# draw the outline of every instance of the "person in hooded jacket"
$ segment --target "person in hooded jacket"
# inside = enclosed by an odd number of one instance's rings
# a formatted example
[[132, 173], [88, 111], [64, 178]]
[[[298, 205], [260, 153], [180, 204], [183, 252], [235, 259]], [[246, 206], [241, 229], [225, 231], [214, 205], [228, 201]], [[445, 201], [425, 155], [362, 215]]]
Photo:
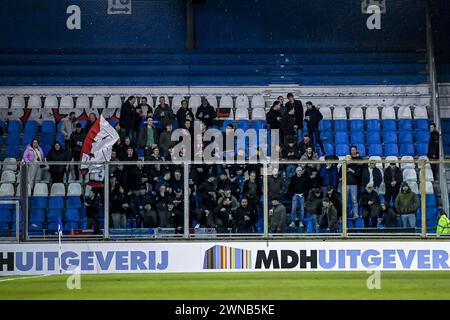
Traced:
[[201, 104], [197, 109], [195, 116], [198, 120], [200, 120], [208, 127], [209, 127], [214, 124], [214, 120], [216, 117], [216, 110], [211, 106], [206, 98], [202, 98], [201, 103]]
[[397, 196], [395, 200], [394, 205], [395, 209], [401, 218], [403, 228], [416, 228], [416, 212], [419, 207], [419, 200], [417, 194], [412, 192], [407, 182], [403, 181], [400, 187], [400, 192]]
[[[47, 155], [47, 161], [52, 162], [59, 162], [70, 161], [70, 157], [68, 153], [64, 150], [59, 142], [55, 142], [52, 148]], [[55, 183], [62, 183], [64, 178], [64, 174], [66, 170], [66, 165], [49, 165], [49, 171], [51, 176], [51, 180], [52, 184]]]
[[316, 231], [320, 228], [320, 224], [319, 217], [321, 216], [322, 212], [322, 200], [323, 198], [321, 190], [318, 188], [314, 188], [312, 189], [311, 189], [306, 199], [305, 204], [305, 209], [307, 213], [308, 214], [312, 216], [312, 220], [314, 224], [314, 227]]
[[313, 102], [308, 101], [306, 104], [307, 109], [305, 113], [305, 120], [307, 124], [307, 128], [309, 136], [313, 139], [315, 144], [319, 144], [319, 146], [321, 149], [323, 155], [325, 155], [325, 152], [323, 144], [321, 139], [320, 134], [318, 127], [319, 127], [319, 122], [323, 119], [323, 115], [321, 113], [312, 103]]

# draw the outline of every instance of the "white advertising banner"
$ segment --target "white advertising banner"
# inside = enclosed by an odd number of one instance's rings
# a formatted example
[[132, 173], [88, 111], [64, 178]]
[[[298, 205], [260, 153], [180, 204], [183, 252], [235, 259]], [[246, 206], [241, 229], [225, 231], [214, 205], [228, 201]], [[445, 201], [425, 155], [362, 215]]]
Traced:
[[0, 244], [0, 276], [11, 275], [29, 275], [67, 273], [76, 270], [81, 273], [155, 273], [178, 272], [281, 271], [354, 271], [377, 270], [450, 270], [450, 242], [401, 241], [391, 242], [297, 242], [262, 242], [221, 242], [207, 241], [201, 242], [119, 242], [109, 243], [103, 242], [63, 243], [61, 252], [57, 243]]

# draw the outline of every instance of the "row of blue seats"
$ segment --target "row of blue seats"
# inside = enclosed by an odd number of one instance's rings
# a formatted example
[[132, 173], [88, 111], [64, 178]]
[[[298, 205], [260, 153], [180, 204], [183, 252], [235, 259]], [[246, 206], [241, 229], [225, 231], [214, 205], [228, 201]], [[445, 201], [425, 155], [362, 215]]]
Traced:
[[349, 131], [362, 131], [366, 130], [367, 132], [376, 131], [413, 131], [413, 129], [417, 131], [428, 131], [429, 119], [404, 119], [396, 120], [392, 119], [376, 120], [377, 119], [369, 120], [328, 120], [324, 119], [319, 124], [319, 131]]
[[388, 131], [381, 133], [377, 131], [369, 131], [365, 134], [361, 131], [354, 131], [350, 132], [350, 136], [346, 131], [339, 131], [333, 134], [333, 132], [321, 131], [321, 136], [322, 140], [332, 144], [347, 144], [351, 142], [353, 144], [361, 144], [365, 143], [372, 144], [379, 144], [383, 142], [385, 144], [404, 144], [423, 143], [428, 143], [430, 136], [429, 131], [418, 131], [414, 134], [410, 131], [401, 131], [397, 134], [396, 132]]

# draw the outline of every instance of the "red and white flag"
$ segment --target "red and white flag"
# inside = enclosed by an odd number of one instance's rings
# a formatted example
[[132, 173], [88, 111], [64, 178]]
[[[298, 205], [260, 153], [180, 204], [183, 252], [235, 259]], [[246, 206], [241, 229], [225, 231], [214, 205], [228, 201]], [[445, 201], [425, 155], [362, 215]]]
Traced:
[[94, 162], [105, 162], [110, 161], [112, 152], [113, 145], [119, 140], [119, 136], [115, 129], [107, 122], [103, 116], [99, 116], [101, 117], [95, 121], [88, 133], [84, 141], [81, 152], [81, 162], [80, 169], [83, 174], [89, 173], [90, 177], [90, 180], [97, 181], [103, 181], [104, 177], [104, 165], [91, 163]]

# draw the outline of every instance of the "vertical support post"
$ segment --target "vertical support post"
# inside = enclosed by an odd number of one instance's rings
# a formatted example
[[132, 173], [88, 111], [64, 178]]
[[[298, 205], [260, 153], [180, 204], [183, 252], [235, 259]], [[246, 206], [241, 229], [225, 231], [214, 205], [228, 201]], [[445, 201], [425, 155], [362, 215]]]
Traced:
[[104, 237], [105, 239], [109, 239], [109, 202], [110, 201], [109, 196], [110, 185], [109, 184], [109, 162], [104, 163], [104, 172], [105, 176], [104, 181]]
[[[441, 120], [438, 96], [438, 88], [436, 68], [433, 37], [432, 20], [431, 14], [432, 12], [432, 4], [431, 0], [426, 0], [426, 42], [427, 56], [428, 74], [430, 86], [431, 100], [431, 105], [434, 117], [434, 122], [436, 125], [436, 129], [439, 133], [439, 159], [443, 160], [445, 158], [442, 140], [442, 131]], [[439, 170], [439, 179], [441, 194], [442, 206], [445, 212], [449, 212], [450, 205], [448, 195], [447, 177], [446, 172], [445, 164], [439, 162], [438, 166]]]
[[343, 238], [347, 238], [347, 208], [347, 163], [345, 159], [342, 164], [341, 173], [342, 171], [342, 183], [341, 187], [342, 197], [342, 236]]
[[[28, 201], [29, 197], [28, 190], [29, 192], [28, 185], [28, 165], [23, 161], [20, 165], [20, 194], [21, 194], [20, 198], [20, 202], [22, 209], [23, 220], [22, 231], [22, 235], [21, 240], [24, 241], [28, 240], [28, 216], [29, 218], [28, 211]], [[18, 220], [16, 220], [16, 226], [19, 226], [20, 220], [20, 215]]]
[[188, 239], [189, 235], [189, 166], [188, 162], [185, 162], [184, 165], [183, 175], [184, 181], [184, 193], [183, 191], [184, 199], [184, 226], [183, 231], [184, 229], [184, 233], [183, 237]]
[[264, 238], [268, 238], [269, 234], [269, 217], [268, 210], [269, 212], [268, 205], [268, 162], [265, 161], [263, 164], [263, 205], [264, 233]]
[[425, 160], [422, 160], [420, 164], [421, 169], [420, 171], [421, 191], [420, 189], [421, 195], [421, 219], [422, 223], [421, 228], [421, 236], [422, 238], [426, 238], [426, 230], [427, 232], [426, 225], [426, 171], [425, 173], [426, 168], [425, 164]]
[[15, 229], [16, 235], [16, 241], [19, 242], [20, 242], [20, 223], [19, 225], [20, 217], [20, 203], [19, 201], [15, 201], [15, 207], [16, 227], [16, 231]]

